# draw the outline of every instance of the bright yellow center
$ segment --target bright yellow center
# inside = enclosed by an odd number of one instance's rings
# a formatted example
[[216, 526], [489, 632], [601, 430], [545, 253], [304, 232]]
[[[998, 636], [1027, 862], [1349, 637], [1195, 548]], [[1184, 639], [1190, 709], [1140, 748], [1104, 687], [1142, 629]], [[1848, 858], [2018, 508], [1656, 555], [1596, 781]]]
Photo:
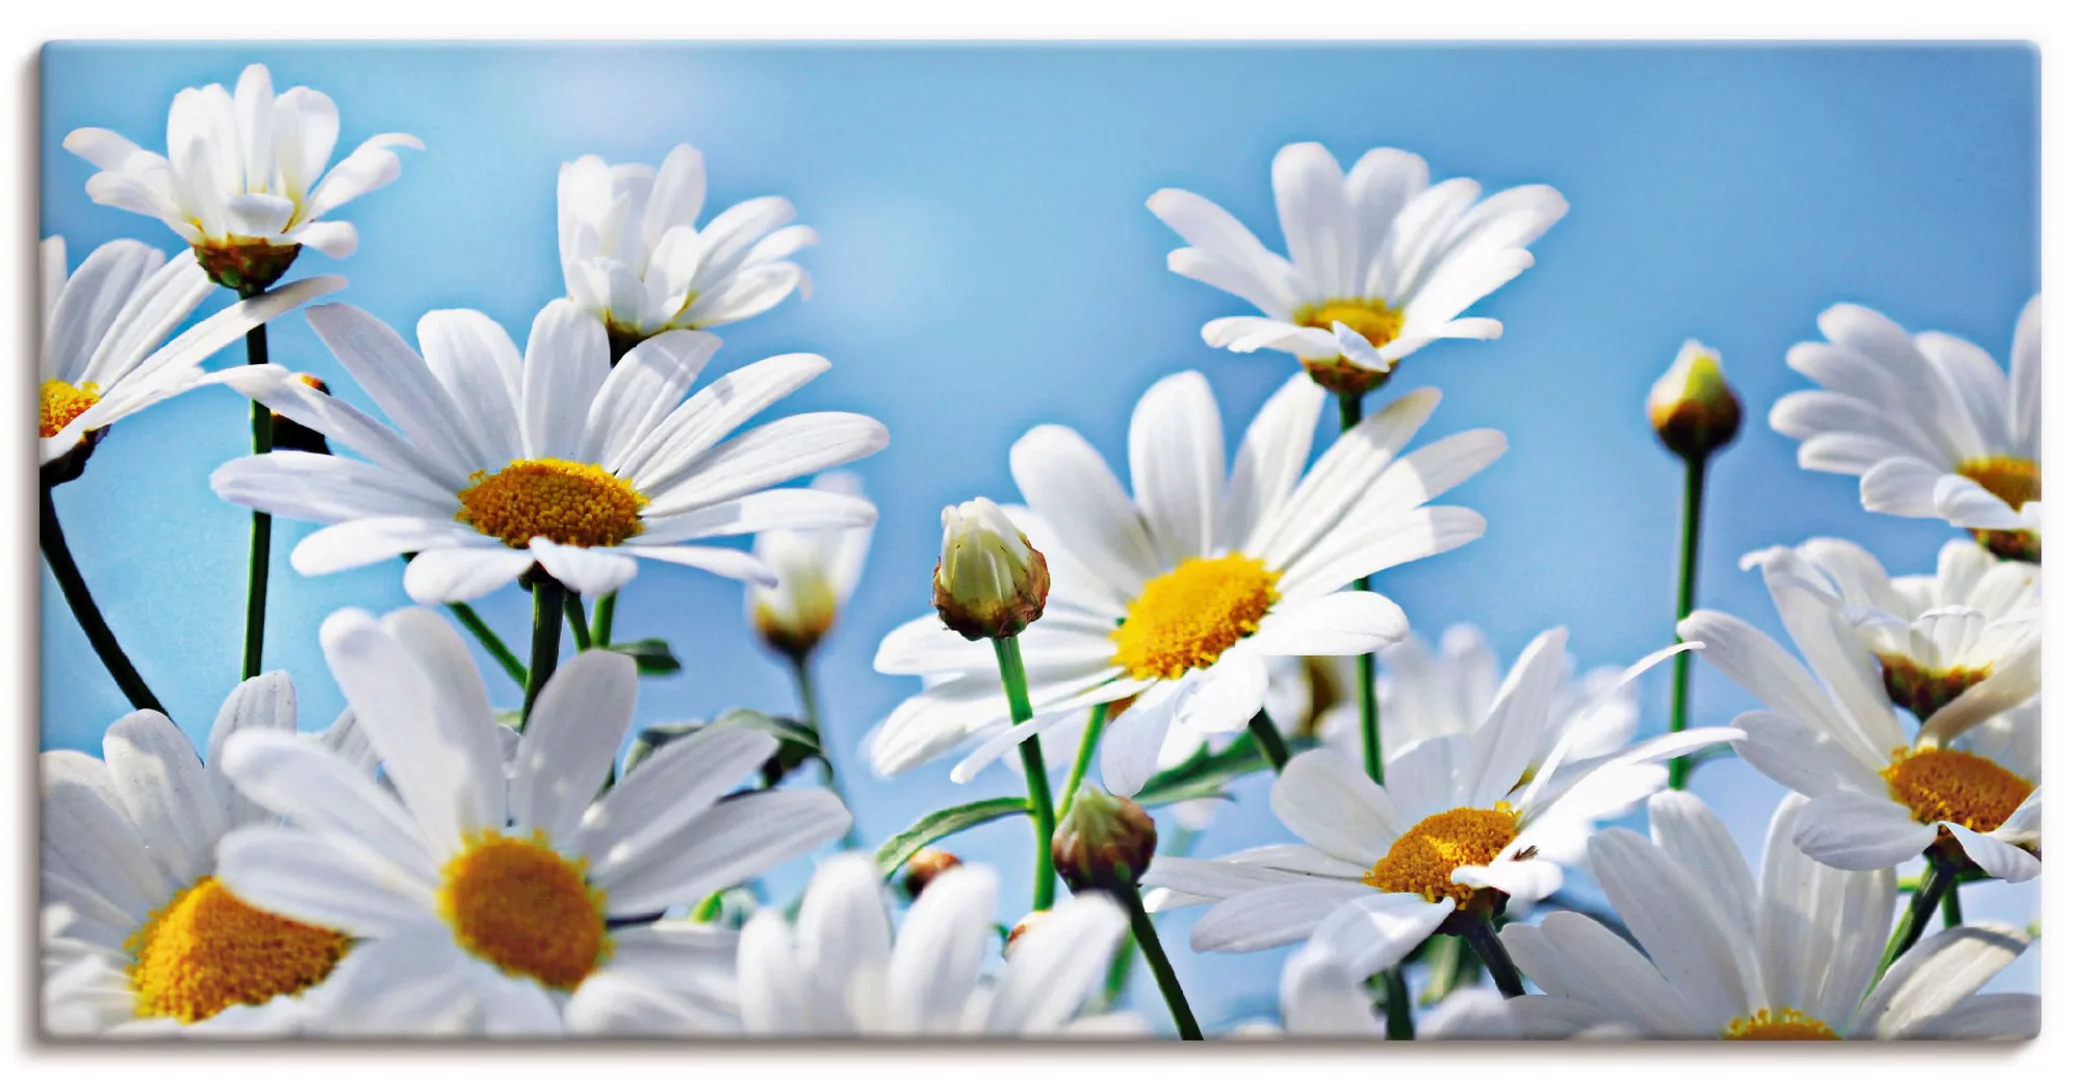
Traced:
[[1506, 802], [1491, 810], [1457, 808], [1426, 817], [1396, 840], [1388, 853], [1360, 878], [1364, 883], [1384, 892], [1417, 894], [1432, 902], [1450, 895], [1463, 910], [1473, 897], [1473, 887], [1452, 882], [1452, 873], [1463, 866], [1487, 866], [1517, 837], [1517, 817]]
[[1754, 1015], [1735, 1018], [1723, 1032], [1722, 1038], [1728, 1040], [1777, 1041], [1840, 1041], [1841, 1037], [1825, 1023], [1811, 1017], [1796, 1009], [1759, 1009]]
[[1192, 669], [1210, 667], [1236, 642], [1256, 632], [1264, 616], [1280, 597], [1275, 587], [1280, 576], [1259, 560], [1238, 553], [1218, 557], [1187, 559], [1171, 572], [1147, 583], [1139, 597], [1127, 604], [1127, 615], [1111, 636], [1118, 647], [1113, 661], [1135, 678], [1172, 680]]
[[1398, 337], [1404, 323], [1403, 313], [1379, 300], [1360, 298], [1345, 300], [1334, 300], [1301, 308], [1293, 317], [1296, 324], [1330, 331], [1335, 323], [1341, 323], [1364, 338], [1377, 349]]
[[490, 830], [466, 840], [464, 851], [444, 866], [437, 901], [440, 914], [452, 926], [458, 945], [511, 975], [530, 977], [548, 987], [568, 991], [577, 987], [613, 950], [605, 927], [605, 893], [587, 884], [585, 860], [567, 860], [554, 851], [540, 831], [531, 839], [507, 836]]
[[650, 501], [629, 483], [597, 465], [546, 459], [517, 460], [495, 473], [475, 472], [470, 476], [471, 486], [458, 494], [462, 507], [455, 519], [514, 548], [524, 548], [537, 535], [568, 546], [600, 547], [617, 545], [644, 531], [639, 513]]
[[1956, 466], [1957, 474], [1977, 483], [2016, 510], [2026, 503], [2041, 500], [2041, 469], [2039, 463], [2030, 460], [2005, 456], [1994, 456], [1963, 461]]
[[41, 438], [56, 436], [69, 423], [102, 399], [97, 384], [87, 383], [76, 386], [61, 380], [43, 380], [41, 385], [39, 414]]
[[347, 936], [261, 911], [237, 899], [211, 876], [204, 876], [153, 913], [125, 945], [135, 959], [128, 969], [139, 1017], [171, 1017], [185, 1024], [207, 1019], [233, 1005], [259, 1005], [281, 994], [295, 994], [327, 977], [349, 948]]
[[1993, 762], [1963, 751], [1929, 747], [1912, 753], [1904, 748], [1895, 751], [1893, 764], [1879, 771], [1896, 802], [1910, 809], [1918, 822], [1928, 824], [1940, 821], [1954, 822], [1981, 834], [2000, 827], [2033, 790], [2033, 784]]

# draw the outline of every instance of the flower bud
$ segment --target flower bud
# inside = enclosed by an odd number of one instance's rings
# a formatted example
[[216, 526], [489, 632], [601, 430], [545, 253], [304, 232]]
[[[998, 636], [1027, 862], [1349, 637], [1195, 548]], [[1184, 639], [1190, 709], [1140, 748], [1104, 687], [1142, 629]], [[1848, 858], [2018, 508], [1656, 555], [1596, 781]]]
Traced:
[[941, 558], [934, 572], [934, 604], [946, 625], [970, 640], [1013, 637], [1042, 615], [1050, 583], [1046, 561], [994, 502], [979, 498], [942, 511], [944, 538]]
[[[271, 412], [273, 427], [272, 445], [275, 449], [300, 451], [318, 454], [330, 454], [324, 435], [295, 422], [277, 412]], [[330, 395], [329, 387], [324, 381], [309, 373], [297, 376], [301, 382], [323, 394]]]
[[1740, 400], [1723, 378], [1717, 352], [1692, 340], [1685, 342], [1670, 369], [1654, 383], [1648, 401], [1648, 415], [1656, 433], [1667, 448], [1687, 460], [1701, 460], [1735, 440], [1743, 417]]
[[1052, 861], [1057, 873], [1077, 892], [1090, 890], [1125, 891], [1135, 889], [1149, 866], [1157, 845], [1157, 830], [1150, 816], [1131, 800], [1108, 794], [1087, 783], [1077, 794], [1053, 835], [1051, 846]]
[[300, 254], [301, 244], [275, 245], [258, 240], [247, 240], [243, 242], [199, 243], [192, 246], [194, 256], [211, 282], [233, 290], [243, 299], [258, 295], [270, 288], [285, 275]]
[[961, 864], [961, 860], [949, 852], [932, 848], [925, 848], [912, 855], [906, 862], [902, 886], [906, 895], [914, 901], [940, 876]]

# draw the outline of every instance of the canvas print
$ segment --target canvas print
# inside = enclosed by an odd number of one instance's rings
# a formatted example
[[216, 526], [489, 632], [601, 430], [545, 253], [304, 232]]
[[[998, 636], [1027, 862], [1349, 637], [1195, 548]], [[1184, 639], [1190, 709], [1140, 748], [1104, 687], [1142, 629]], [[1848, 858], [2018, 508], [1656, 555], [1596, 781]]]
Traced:
[[1953, 1040], [2031, 1038], [2040, 1030], [2042, 416], [2037, 54], [2030, 45], [195, 44], [54, 43], [40, 56], [40, 1027], [48, 1039], [652, 1038]]

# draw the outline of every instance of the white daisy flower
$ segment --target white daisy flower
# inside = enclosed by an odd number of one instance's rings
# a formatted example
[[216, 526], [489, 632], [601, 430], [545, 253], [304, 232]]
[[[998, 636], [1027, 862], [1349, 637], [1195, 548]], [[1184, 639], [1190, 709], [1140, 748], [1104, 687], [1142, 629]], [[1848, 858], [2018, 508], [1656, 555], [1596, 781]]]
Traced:
[[1229, 472], [1218, 409], [1204, 376], [1188, 371], [1160, 380], [1137, 404], [1129, 432], [1132, 499], [1085, 439], [1059, 425], [1035, 428], [1014, 445], [1010, 466], [1028, 507], [1007, 509], [1048, 562], [1052, 582], [1044, 615], [1020, 636], [1037, 721], [1012, 730], [992, 648], [962, 639], [930, 615], [900, 627], [884, 640], [874, 663], [880, 672], [940, 677], [881, 724], [867, 742], [871, 764], [884, 775], [907, 769], [981, 736], [992, 735], [955, 773], [961, 781], [1024, 738], [1087, 712], [1093, 704], [1135, 698], [1106, 732], [1100, 758], [1104, 783], [1115, 794], [1132, 795], [1146, 782], [1174, 725], [1209, 733], [1238, 733], [1266, 702], [1268, 657], [1355, 654], [1380, 648], [1408, 631], [1401, 609], [1383, 596], [1346, 588], [1356, 578], [1459, 546], [1480, 535], [1486, 522], [1471, 509], [1423, 505], [1493, 462], [1506, 447], [1501, 432], [1465, 431], [1398, 457], [1440, 399], [1434, 388], [1408, 393], [1345, 434], [1302, 476], [1325, 394], [1298, 374], [1269, 400], [1248, 429]]
[[333, 756], [266, 734], [241, 735], [226, 746], [225, 772], [242, 793], [288, 819], [293, 828], [240, 830], [220, 844], [220, 876], [255, 906], [350, 936], [367, 974], [360, 997], [469, 1002], [468, 1026], [489, 1035], [730, 1030], [735, 1024], [734, 935], [712, 926], [655, 916], [756, 876], [843, 834], [851, 818], [835, 797], [819, 788], [726, 795], [774, 753], [774, 738], [745, 728], [710, 728], [671, 743], [602, 795], [633, 714], [637, 679], [632, 659], [604, 650], [583, 652], [561, 665], [534, 704], [508, 781], [494, 733], [499, 726], [465, 644], [430, 609], [406, 609], [382, 620], [352, 609], [329, 616], [320, 633], [327, 661], [397, 791], [393, 796]]
[[987, 866], [963, 865], [937, 875], [908, 912], [892, 941], [884, 886], [869, 856], [845, 853], [822, 862], [805, 893], [793, 928], [779, 910], [763, 909], [744, 927], [737, 962], [745, 1030], [752, 1035], [1029, 1037], [1056, 1034], [1123, 1033], [1130, 1016], [1077, 1017], [1127, 929], [1127, 917], [1116, 902], [1101, 893], [1078, 894], [1052, 909], [1019, 935], [995, 984], [981, 978], [982, 963], [998, 944], [993, 925], [998, 889], [997, 872]]
[[309, 300], [344, 287], [345, 280], [334, 275], [306, 279], [238, 303], [212, 315], [167, 343], [166, 337], [193, 312], [213, 287], [193, 259], [169, 260], [163, 253], [135, 240], [115, 240], [96, 248], [68, 277], [65, 240], [53, 236], [41, 242], [43, 317], [40, 370], [39, 463], [44, 467], [99, 439], [109, 425], [204, 382], [200, 363], [255, 328]]
[[[258, 911], [227, 889], [220, 879], [216, 844], [228, 830], [272, 821], [272, 816], [233, 790], [226, 779], [223, 748], [234, 733], [262, 729], [296, 742], [295, 692], [286, 673], [270, 672], [244, 682], [226, 699], [211, 729], [207, 762], [165, 715], [148, 709], [129, 714], [107, 729], [101, 760], [67, 749], [42, 753], [42, 889], [45, 916], [43, 1006], [48, 1030], [61, 1035], [266, 1034], [306, 1029], [314, 1009], [346, 972], [349, 941], [337, 932]], [[344, 717], [316, 741], [337, 748], [367, 774], [374, 767], [351, 717]]]
[[[1589, 823], [1625, 813], [1668, 782], [1665, 760], [1741, 736], [1727, 728], [1702, 728], [1666, 735], [1568, 765], [1569, 737], [1540, 757], [1553, 701], [1566, 683], [1566, 631], [1555, 629], [1538, 637], [1509, 674], [1488, 718], [1472, 735], [1443, 735], [1411, 745], [1386, 763], [1384, 784], [1372, 782], [1350, 757], [1322, 747], [1294, 756], [1272, 785], [1272, 811], [1305, 843], [1258, 848], [1227, 859], [1156, 858], [1143, 879], [1145, 887], [1166, 889], [1165, 907], [1214, 903], [1191, 933], [1194, 949], [1231, 952], [1256, 951], [1307, 939], [1341, 958], [1354, 978], [1362, 978], [1400, 961], [1454, 917], [1482, 918], [1500, 892], [1515, 915], [1560, 888], [1563, 868], [1546, 854], [1550, 846], [1564, 848], [1588, 831]], [[1682, 646], [1656, 652], [1627, 671], [1628, 682]], [[1576, 715], [1594, 718], [1594, 705]]]
[[[788, 656], [806, 656], [829, 633], [860, 581], [873, 531], [872, 523], [820, 529], [777, 529], [760, 532], [753, 540], [752, 554], [778, 578], [777, 585], [748, 584], [746, 591], [746, 619], [762, 640]], [[863, 498], [863, 489], [856, 475], [835, 471], [815, 478], [808, 488], [856, 498]]]
[[351, 255], [359, 242], [353, 224], [322, 219], [331, 211], [396, 179], [402, 168], [392, 147], [424, 148], [416, 137], [395, 133], [372, 136], [329, 171], [325, 170], [339, 133], [338, 109], [326, 94], [296, 86], [276, 96], [267, 67], [255, 63], [244, 70], [233, 93], [218, 84], [177, 92], [169, 114], [166, 157], [146, 151], [113, 131], [97, 128], [80, 128], [67, 135], [62, 146], [101, 169], [85, 187], [92, 201], [160, 219], [194, 249], [197, 257], [218, 283], [245, 292], [267, 287], [285, 271], [303, 245], [311, 246], [336, 259]]
[[1939, 519], [1969, 530], [2000, 555], [2037, 561], [2041, 510], [2040, 390], [2041, 302], [2036, 296], [2025, 306], [2016, 328], [2007, 376], [1983, 349], [1945, 333], [1927, 332], [1913, 336], [1875, 311], [1843, 303], [1829, 309], [1818, 320], [1827, 343], [1803, 342], [1788, 352], [1787, 364], [1824, 388], [1791, 393], [1778, 401], [1769, 415], [1773, 430], [1800, 440], [1799, 462], [1808, 469], [1859, 476], [1864, 508], [1880, 513]]
[[1788, 794], [1772, 821], [1758, 883], [1726, 829], [1700, 799], [1686, 793], [1664, 791], [1648, 803], [1654, 842], [1623, 829], [1601, 833], [1590, 842], [1593, 873], [1646, 956], [1604, 926], [1580, 914], [1556, 911], [1537, 924], [1507, 925], [1501, 935], [1520, 968], [1550, 996], [1515, 998], [1504, 1009], [1536, 1013], [1552, 1009], [1554, 999], [1576, 1003], [1646, 1037], [1758, 1040], [2029, 1038], [2039, 1029], [2040, 999], [2036, 994], [1976, 994], [1977, 990], [2030, 946], [2030, 936], [2018, 928], [1989, 924], [1954, 927], [1920, 941], [1871, 985], [1889, 935], [1897, 894], [1892, 868], [1855, 872], [1829, 868], [1802, 854], [1794, 838], [1804, 796]]
[[1566, 213], [1567, 203], [1555, 189], [1540, 184], [1515, 187], [1481, 200], [1479, 183], [1463, 178], [1432, 183], [1425, 159], [1405, 151], [1380, 147], [1364, 154], [1347, 177], [1329, 151], [1315, 142], [1282, 147], [1272, 163], [1273, 186], [1289, 258], [1274, 255], [1229, 213], [1199, 195], [1176, 189], [1160, 190], [1147, 201], [1150, 209], [1190, 244], [1168, 256], [1171, 270], [1248, 300], [1264, 314], [1216, 319], [1202, 329], [1206, 344], [1244, 353], [1269, 348], [1293, 354], [1330, 389], [1348, 394], [1377, 386], [1401, 359], [1437, 338], [1497, 338], [1503, 329], [1494, 318], [1463, 318], [1461, 313], [1533, 264], [1526, 248]]
[[618, 357], [636, 342], [669, 329], [700, 329], [739, 321], [769, 310], [798, 288], [806, 299], [810, 289], [808, 274], [786, 257], [818, 240], [811, 227], [787, 225], [796, 212], [787, 199], [770, 195], [735, 204], [715, 216], [704, 229], [694, 227], [706, 197], [705, 169], [701, 153], [684, 143], [671, 150], [658, 170], [639, 164], [612, 165], [591, 154], [560, 166], [557, 189], [559, 250], [569, 298], [606, 324]]
[[588, 598], [617, 590], [635, 575], [639, 558], [695, 567], [740, 580], [778, 583], [759, 559], [739, 550], [687, 542], [775, 529], [859, 526], [875, 520], [871, 502], [832, 491], [769, 487], [874, 452], [887, 443], [881, 423], [850, 412], [788, 416], [724, 441], [737, 426], [830, 367], [822, 357], [793, 353], [746, 365], [681, 401], [720, 341], [709, 334], [676, 330], [652, 337], [612, 364], [605, 328], [569, 300], [557, 300], [537, 315], [523, 356], [499, 325], [475, 310], [432, 311], [417, 325], [424, 358], [369, 313], [338, 303], [313, 308], [307, 318], [334, 354], [398, 427], [394, 430], [272, 364], [224, 372], [224, 382], [367, 460], [286, 451], [237, 459], [214, 472], [211, 486], [228, 501], [273, 514], [327, 525], [296, 545], [290, 563], [305, 575], [330, 573], [418, 552], [403, 574], [406, 591], [419, 603], [471, 601], [535, 567]]
[[[2040, 779], [2034, 745], [2025, 757], [2009, 735], [1978, 737], [1975, 731], [1999, 712], [2022, 704], [2011, 692], [2025, 684], [2024, 698], [2036, 692], [2036, 647], [2010, 670], [2029, 669], [2030, 679], [1998, 673], [1979, 682], [1932, 713], [1912, 740], [1907, 737], [1874, 654], [1839, 611], [1844, 600], [1811, 582], [1817, 571], [1798, 553], [1780, 548], [1759, 557], [1782, 622], [1809, 666], [1804, 666], [1758, 629], [1721, 611], [1698, 611], [1678, 625], [1681, 636], [1705, 643], [1705, 659], [1766, 706], [1733, 721], [1748, 736], [1735, 750], [1759, 771], [1813, 800], [1800, 813], [1796, 841], [1808, 855], [1840, 870], [1871, 870], [1894, 866], [1932, 849], [1968, 859], [1993, 877], [2026, 881], [2040, 872]], [[1843, 589], [1883, 597], [1883, 571], [1856, 558], [1850, 545], [1835, 542], [1811, 549]], [[1957, 630], [1934, 626], [1939, 640], [1963, 641]], [[1943, 621], [1970, 624], [1969, 619], [1939, 610]], [[1965, 676], [1938, 673], [1938, 682], [1962, 682]], [[2036, 709], [2027, 722], [2035, 738]]]

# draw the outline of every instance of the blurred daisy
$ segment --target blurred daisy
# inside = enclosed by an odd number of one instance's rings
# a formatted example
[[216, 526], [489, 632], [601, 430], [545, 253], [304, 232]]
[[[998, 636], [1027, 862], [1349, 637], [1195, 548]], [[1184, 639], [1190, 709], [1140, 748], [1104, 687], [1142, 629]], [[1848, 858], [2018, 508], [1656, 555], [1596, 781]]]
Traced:
[[1150, 209], [1190, 244], [1169, 254], [1170, 269], [1254, 303], [1263, 315], [1217, 318], [1202, 329], [1206, 344], [1244, 353], [1268, 347], [1295, 355], [1324, 386], [1339, 393], [1361, 392], [1383, 382], [1399, 360], [1438, 338], [1497, 338], [1503, 329], [1494, 318], [1462, 318], [1462, 312], [1533, 264], [1528, 247], [1568, 210], [1567, 202], [1551, 187], [1527, 184], [1481, 199], [1479, 183], [1463, 178], [1432, 183], [1425, 159], [1405, 151], [1379, 147], [1364, 154], [1347, 176], [1327, 149], [1313, 142], [1282, 147], [1273, 161], [1272, 181], [1289, 257], [1275, 255], [1230, 214], [1200, 195], [1176, 189], [1160, 190], [1147, 201]]
[[[758, 533], [751, 552], [779, 579], [776, 585], [749, 584], [746, 591], [747, 619], [760, 638], [783, 655], [799, 659], [807, 656], [830, 631], [860, 580], [872, 534], [872, 523], [812, 530], [778, 529]], [[860, 500], [863, 491], [857, 476], [836, 471], [819, 476], [808, 487]]]
[[847, 527], [873, 522], [873, 504], [835, 491], [769, 488], [779, 483], [872, 453], [887, 443], [880, 422], [851, 413], [801, 413], [724, 440], [734, 428], [830, 367], [822, 357], [794, 353], [746, 365], [681, 401], [720, 341], [711, 335], [683, 330], [657, 335], [611, 364], [605, 329], [568, 300], [557, 300], [535, 317], [525, 358], [501, 328], [478, 311], [429, 312], [417, 326], [424, 359], [374, 316], [348, 305], [322, 305], [307, 314], [320, 338], [398, 427], [396, 432], [280, 367], [265, 365], [224, 372], [221, 379], [270, 408], [368, 460], [287, 451], [238, 459], [219, 467], [210, 480], [218, 495], [241, 506], [326, 525], [297, 544], [290, 562], [305, 575], [334, 572], [418, 552], [403, 574], [406, 591], [420, 603], [468, 601], [505, 585], [535, 566], [585, 597], [616, 591], [636, 574], [638, 558], [690, 566], [740, 580], [778, 583], [762, 562], [743, 551], [688, 542], [782, 528]]
[[1502, 434], [1488, 429], [1460, 433], [1398, 457], [1440, 399], [1433, 388], [1408, 393], [1344, 435], [1302, 476], [1325, 395], [1302, 375], [1289, 380], [1253, 420], [1229, 472], [1218, 409], [1204, 376], [1188, 371], [1159, 381], [1138, 402], [1129, 430], [1132, 500], [1089, 442], [1065, 427], [1037, 427], [1014, 445], [1010, 465], [1028, 507], [1007, 509], [1048, 562], [1052, 583], [1045, 614], [1020, 637], [1037, 720], [1013, 730], [989, 644], [965, 641], [930, 615], [900, 627], [884, 639], [875, 664], [882, 673], [946, 676], [903, 704], [868, 737], [869, 760], [884, 775], [907, 769], [979, 736], [993, 735], [955, 771], [961, 781], [1026, 737], [1087, 713], [1095, 703], [1135, 699], [1106, 731], [1099, 761], [1105, 785], [1117, 795], [1137, 793], [1157, 767], [1164, 742], [1176, 725], [1211, 734], [1240, 732], [1267, 701], [1269, 657], [1344, 656], [1377, 649], [1408, 632], [1402, 611], [1383, 595], [1347, 590], [1352, 579], [1459, 546], [1481, 534], [1486, 522], [1470, 509], [1423, 505], [1493, 462], [1506, 446]]
[[[1157, 857], [1144, 877], [1144, 885], [1169, 890], [1165, 906], [1214, 903], [1191, 932], [1194, 949], [1231, 952], [1254, 951], [1306, 940], [1340, 958], [1355, 979], [1397, 964], [1457, 913], [1483, 918], [1501, 893], [1516, 916], [1561, 887], [1562, 869], [1546, 852], [1588, 832], [1588, 823], [1624, 814], [1667, 782], [1667, 770], [1655, 763], [1740, 736], [1727, 728], [1702, 728], [1663, 736], [1568, 765], [1570, 734], [1541, 758], [1551, 707], [1566, 682], [1566, 631], [1555, 629], [1538, 637], [1507, 677], [1489, 718], [1471, 735], [1442, 735], [1414, 744], [1386, 762], [1385, 784], [1373, 782], [1348, 756], [1324, 747], [1295, 755], [1273, 783], [1271, 809], [1305, 843], [1255, 849], [1247, 859], [1213, 860]], [[1681, 647], [1654, 653], [1627, 672], [1628, 682]], [[1593, 718], [1594, 705], [1576, 715]]]
[[[1281, 1025], [1246, 1025], [1234, 1031], [1237, 1036], [1281, 1035], [1301, 1038], [1382, 1040], [1387, 1020], [1358, 977], [1352, 976], [1343, 962], [1327, 949], [1310, 945], [1293, 951], [1282, 969], [1279, 992]], [[1418, 1040], [1591, 1037], [1608, 1034], [1609, 1021], [1592, 1008], [1558, 997], [1534, 996], [1508, 1000], [1486, 985], [1457, 988], [1416, 1021], [1414, 1033]]]
[[54, 236], [41, 242], [43, 325], [39, 414], [39, 464], [46, 467], [85, 445], [91, 446], [111, 424], [202, 383], [201, 363], [253, 329], [309, 300], [344, 287], [345, 279], [329, 276], [306, 279], [228, 307], [167, 342], [168, 335], [191, 315], [212, 288], [200, 267], [190, 258], [169, 261], [163, 253], [133, 240], [116, 240], [98, 247], [68, 276], [65, 240]]
[[753, 1035], [1021, 1037], [1126, 1033], [1133, 1018], [1119, 1015], [1077, 1017], [1108, 966], [1128, 924], [1120, 905], [1102, 893], [1081, 893], [1051, 910], [1019, 935], [995, 984], [981, 978], [983, 959], [996, 948], [997, 873], [987, 866], [961, 865], [934, 877], [891, 938], [885, 891], [872, 859], [852, 853], [824, 860], [808, 887], [792, 928], [779, 910], [763, 909], [744, 927], [737, 962], [745, 1030]]
[[586, 651], [561, 665], [534, 704], [508, 780], [494, 734], [499, 725], [461, 637], [430, 609], [406, 609], [379, 620], [354, 609], [331, 615], [320, 630], [327, 662], [396, 789], [393, 796], [331, 755], [267, 734], [240, 735], [226, 746], [225, 772], [244, 795], [286, 818], [294, 828], [241, 830], [222, 841], [219, 873], [228, 886], [257, 907], [354, 938], [354, 956], [369, 968], [363, 997], [408, 996], [471, 1003], [470, 1029], [496, 1035], [717, 1031], [735, 1026], [734, 935], [703, 923], [655, 919], [659, 913], [751, 878], [841, 835], [851, 818], [831, 793], [816, 789], [763, 791], [725, 798], [777, 748], [772, 736], [742, 728], [709, 728], [671, 743], [601, 796], [635, 708], [635, 662], [609, 650]]
[[1725, 828], [1700, 799], [1682, 792], [1664, 792], [1649, 800], [1653, 842], [1627, 830], [1604, 831], [1590, 842], [1594, 876], [1646, 955], [1594, 920], [1572, 912], [1552, 912], [1541, 923], [1507, 925], [1501, 935], [1520, 968], [1551, 997], [1524, 997], [1505, 1004], [1505, 1011], [1545, 1012], [1556, 998], [1586, 1007], [1645, 1037], [1758, 1040], [2029, 1038], [2039, 1029], [2039, 995], [1975, 993], [2028, 947], [2031, 937], [2020, 929], [1990, 924], [1954, 927], [1923, 940], [1896, 961], [1874, 987], [1873, 977], [1887, 941], [1896, 899], [1892, 868], [1858, 872], [1831, 869], [1803, 855], [1792, 837], [1804, 796], [1789, 794], [1772, 820], [1759, 883], [1752, 885], [1748, 865]]
[[694, 227], [706, 197], [705, 168], [700, 152], [683, 143], [670, 151], [659, 170], [638, 164], [610, 165], [591, 154], [560, 166], [557, 191], [559, 248], [569, 298], [606, 324], [616, 359], [637, 342], [669, 329], [699, 329], [740, 321], [772, 308], [794, 290], [809, 295], [808, 274], [785, 258], [817, 241], [816, 232], [804, 225], [784, 227], [795, 215], [793, 204], [777, 195], [751, 199], [722, 210], [703, 229]]
[[[2034, 747], [2027, 758], [2014, 758], [2014, 740], [2000, 738], [2004, 761], [1973, 733], [2001, 711], [2020, 705], [2007, 692], [2021, 677], [1993, 674], [1931, 713], [1913, 740], [1908, 739], [1871, 650], [1841, 613], [1841, 598], [1812, 583], [1813, 564], [1786, 548], [1758, 556], [1785, 629], [1808, 662], [1803, 666], [1762, 631], [1717, 610], [1696, 612], [1678, 625], [1679, 635], [1705, 643], [1705, 658], [1767, 707], [1733, 721], [1749, 737], [1736, 744], [1737, 753], [1766, 775], [1813, 800], [1801, 810], [1795, 840], [1810, 857], [1843, 870], [1871, 870], [1895, 866], [1933, 848], [1961, 855], [1994, 877], [2026, 881], [2040, 872], [2040, 780]], [[1834, 580], [1878, 592], [1874, 566], [1860, 567], [1847, 544], [1818, 547]], [[2035, 693], [2036, 648], [2027, 657], [2030, 693]]]
[[2041, 301], [2035, 296], [2025, 307], [2015, 330], [2007, 376], [1988, 353], [1963, 339], [1932, 331], [1913, 336], [1875, 311], [1843, 303], [1829, 309], [1818, 320], [1827, 343], [1802, 342], [1788, 353], [1787, 364], [1823, 387], [1786, 395], [1771, 409], [1771, 427], [1801, 441], [1799, 460], [1804, 468], [1859, 476], [1864, 508], [1880, 513], [1939, 519], [1972, 530], [1977, 538], [2000, 556], [2038, 561], [2041, 522], [2040, 380]]
[[321, 220], [331, 211], [394, 180], [402, 169], [392, 147], [424, 148], [418, 139], [406, 134], [381, 134], [364, 142], [329, 171], [325, 170], [339, 133], [339, 112], [328, 95], [299, 86], [276, 96], [267, 67], [256, 63], [245, 68], [233, 93], [218, 84], [177, 92], [168, 119], [166, 156], [148, 152], [114, 132], [98, 128], [80, 128], [67, 135], [62, 146], [100, 169], [85, 186], [92, 201], [158, 218], [190, 245], [212, 280], [248, 295], [274, 284], [306, 244], [338, 259], [352, 255], [358, 234], [350, 223]]

